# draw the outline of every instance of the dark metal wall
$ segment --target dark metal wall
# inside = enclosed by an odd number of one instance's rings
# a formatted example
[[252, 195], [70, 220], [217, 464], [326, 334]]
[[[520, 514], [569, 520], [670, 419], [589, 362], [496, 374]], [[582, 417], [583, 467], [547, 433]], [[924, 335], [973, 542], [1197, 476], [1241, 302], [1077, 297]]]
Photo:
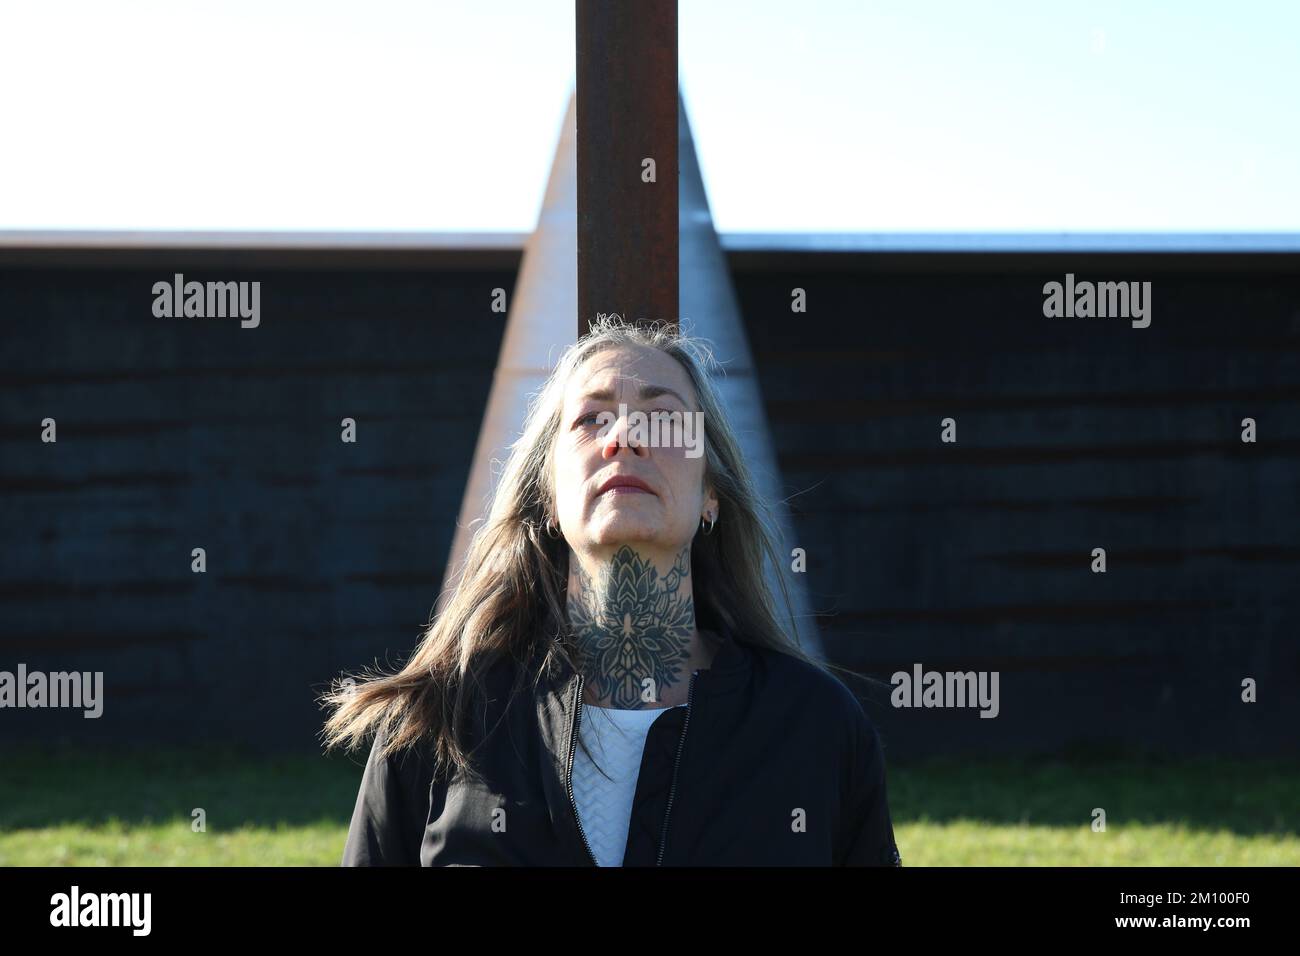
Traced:
[[[1296, 751], [1300, 714], [1300, 275], [1295, 258], [1042, 255], [950, 255], [881, 259], [770, 258], [739, 278], [738, 286], [772, 427], [829, 656], [887, 681], [897, 670], [998, 670], [1001, 707], [994, 720], [971, 711], [891, 708], [887, 686], [869, 706], [895, 753], [1149, 750], [1161, 753]], [[1152, 281], [1152, 324], [1139, 330], [1122, 318], [1044, 318], [1042, 288], [1069, 272], [1081, 279]], [[806, 290], [808, 313], [791, 315], [792, 288]], [[940, 442], [941, 418], [956, 419], [957, 443]], [[1258, 443], [1243, 445], [1241, 420], [1258, 421]], [[1258, 703], [1240, 700], [1245, 676], [1259, 682]], [[1107, 550], [1106, 574], [1089, 569], [1096, 546]]]
[[[321, 718], [312, 691], [346, 668], [399, 659], [414, 643], [435, 601], [504, 326], [504, 315], [490, 310], [494, 287], [512, 291], [514, 272], [243, 272], [189, 264], [187, 279], [261, 280], [261, 326], [244, 330], [234, 318], [154, 319], [150, 286], [173, 271], [36, 270], [0, 273], [0, 313], [3, 317], [3, 510], [6, 545], [0, 563], [4, 624], [0, 637], [0, 669], [103, 670], [106, 701], [101, 719], [60, 711], [0, 710], [0, 739], [166, 740], [310, 749]], [[57, 419], [58, 444], [40, 443], [40, 421]], [[191, 549], [206, 548], [207, 573], [191, 572]], [[340, 440], [345, 416], [357, 421], [356, 443]]]
[[[893, 710], [883, 692], [867, 702], [897, 760], [942, 751], [1058, 751], [1126, 745], [1165, 752], [1294, 753], [1299, 720], [1300, 283], [1296, 259], [984, 256], [745, 257], [735, 274], [757, 367], [827, 648], [841, 662], [887, 680], [895, 669], [1000, 669], [1001, 713]], [[321, 719], [312, 697], [332, 675], [406, 654], [433, 608], [504, 324], [491, 290], [513, 288], [513, 269], [258, 269], [205, 266], [201, 258], [178, 265], [189, 279], [262, 280], [262, 326], [243, 330], [235, 319], [154, 319], [151, 286], [179, 269], [165, 259], [127, 271], [79, 266], [1, 269], [0, 483], [6, 547], [0, 560], [0, 669], [105, 671], [104, 717], [54, 711], [0, 711], [0, 739], [205, 742], [310, 751]], [[1117, 319], [1044, 319], [1041, 284], [1068, 271], [1087, 278], [1153, 280], [1153, 324], [1144, 330]], [[1259, 680], [1259, 704], [1240, 703], [1240, 679]], [[956, 418], [958, 443], [939, 443], [939, 420]], [[1108, 573], [1089, 572], [1091, 548], [1107, 548]], [[1241, 418], [1258, 420], [1259, 442], [1240, 443]], [[40, 442], [42, 418], [58, 420], [58, 444]], [[191, 573], [191, 548], [207, 549], [207, 574]], [[806, 289], [808, 313], [790, 312], [792, 288]], [[357, 443], [339, 441], [343, 417], [357, 420]]]

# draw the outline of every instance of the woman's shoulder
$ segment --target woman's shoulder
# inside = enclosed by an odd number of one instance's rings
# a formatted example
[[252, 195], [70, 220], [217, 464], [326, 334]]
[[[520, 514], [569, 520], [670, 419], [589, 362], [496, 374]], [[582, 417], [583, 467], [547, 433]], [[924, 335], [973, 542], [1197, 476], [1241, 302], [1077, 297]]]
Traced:
[[796, 696], [802, 705], [812, 709], [820, 719], [856, 724], [865, 729], [871, 723], [858, 697], [843, 680], [834, 673], [817, 664], [786, 651], [764, 646], [749, 646], [767, 680], [786, 693]]
[[[508, 653], [478, 659], [469, 677], [445, 682], [435, 697], [423, 699], [419, 706], [440, 710], [444, 704], [452, 707], [461, 692], [465, 694], [461, 705], [468, 705], [463, 712], [470, 717], [468, 726], [462, 724], [460, 736], [462, 746], [467, 746], [472, 742], [464, 736], [478, 732], [478, 724], [484, 717], [517, 696], [521, 679], [526, 681], [528, 665]], [[400, 735], [407, 738], [403, 743], [387, 751], [381, 759], [402, 774], [413, 774], [418, 778], [427, 777], [437, 763], [434, 757], [438, 735], [442, 728], [441, 718], [433, 710], [417, 714], [411, 713], [396, 721], [377, 720], [373, 730], [372, 751], [385, 751], [392, 736]], [[407, 730], [413, 724], [424, 729], [412, 738]]]

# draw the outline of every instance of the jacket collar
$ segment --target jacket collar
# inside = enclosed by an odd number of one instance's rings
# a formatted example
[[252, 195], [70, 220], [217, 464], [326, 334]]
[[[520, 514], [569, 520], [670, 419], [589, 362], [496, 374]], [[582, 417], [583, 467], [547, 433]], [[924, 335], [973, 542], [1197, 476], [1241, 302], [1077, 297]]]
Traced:
[[[730, 628], [724, 625], [708, 631], [718, 639], [718, 647], [708, 669], [700, 670], [700, 687], [707, 685], [709, 692], [728, 690], [740, 685], [749, 677], [753, 664], [753, 651], [749, 646], [739, 642]], [[566, 710], [575, 691], [579, 675], [577, 671], [567, 666], [548, 678], [538, 682], [537, 691], [538, 705], [551, 708], [558, 707], [562, 713]], [[534, 659], [538, 663], [543, 656], [540, 651]]]
[[[752, 664], [752, 649], [738, 641], [730, 628], [724, 625], [714, 629], [708, 629], [707, 633], [711, 634], [718, 640], [718, 647], [709, 667], [700, 671], [701, 682], [706, 680], [711, 689], [729, 689], [748, 677]], [[578, 676], [575, 670], [567, 669], [552, 684], [553, 691], [561, 694], [571, 692]]]
[[737, 640], [732, 630], [724, 625], [710, 632], [719, 637], [720, 643], [709, 668], [700, 672], [700, 681], [707, 684], [711, 690], [722, 690], [729, 689], [741, 683], [748, 677], [752, 664], [752, 650]]
[[[577, 825], [569, 785], [568, 771], [571, 765], [576, 713], [581, 706], [578, 696], [579, 672], [566, 667], [563, 671], [537, 681], [533, 703], [542, 744], [538, 751], [547, 806], [554, 825]], [[753, 664], [753, 650], [737, 640], [729, 628], [722, 627], [713, 631], [721, 641], [709, 668], [700, 671], [695, 690], [697, 698], [729, 692], [743, 685], [749, 677]], [[574, 863], [591, 863], [584, 849]], [[539, 650], [535, 663], [542, 656]]]

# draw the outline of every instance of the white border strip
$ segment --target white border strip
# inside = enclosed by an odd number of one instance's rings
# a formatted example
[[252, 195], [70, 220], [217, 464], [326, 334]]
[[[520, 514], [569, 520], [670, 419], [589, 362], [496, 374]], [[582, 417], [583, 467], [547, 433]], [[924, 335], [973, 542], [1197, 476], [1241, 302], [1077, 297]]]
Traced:
[[[724, 233], [719, 238], [725, 252], [792, 253], [1054, 252], [1146, 252], [1277, 253], [1300, 252], [1300, 233], [747, 233]], [[273, 250], [522, 251], [530, 233], [491, 232], [471, 233], [444, 232], [338, 233], [312, 232], [245, 232], [0, 230], [0, 249], [156, 249]]]
[[727, 252], [766, 252], [771, 251], [821, 253], [914, 252], [1063, 252], [1300, 252], [1300, 232], [1284, 233], [1090, 233], [1082, 232], [1042, 233], [918, 233], [879, 234], [857, 233], [729, 233], [720, 237]]
[[149, 249], [164, 248], [242, 250], [468, 250], [521, 251], [530, 234], [501, 232], [465, 233], [394, 232], [390, 233], [255, 232], [115, 231], [38, 231], [0, 230], [0, 248], [47, 249]]

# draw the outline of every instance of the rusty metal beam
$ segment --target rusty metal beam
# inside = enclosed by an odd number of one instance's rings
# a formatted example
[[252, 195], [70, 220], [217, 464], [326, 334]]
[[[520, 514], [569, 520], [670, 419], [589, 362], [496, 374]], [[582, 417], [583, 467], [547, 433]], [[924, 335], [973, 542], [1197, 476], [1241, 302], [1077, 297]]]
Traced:
[[584, 334], [598, 313], [616, 313], [633, 321], [679, 322], [678, 157], [678, 57], [676, 0], [576, 0], [577, 200], [578, 335]]

